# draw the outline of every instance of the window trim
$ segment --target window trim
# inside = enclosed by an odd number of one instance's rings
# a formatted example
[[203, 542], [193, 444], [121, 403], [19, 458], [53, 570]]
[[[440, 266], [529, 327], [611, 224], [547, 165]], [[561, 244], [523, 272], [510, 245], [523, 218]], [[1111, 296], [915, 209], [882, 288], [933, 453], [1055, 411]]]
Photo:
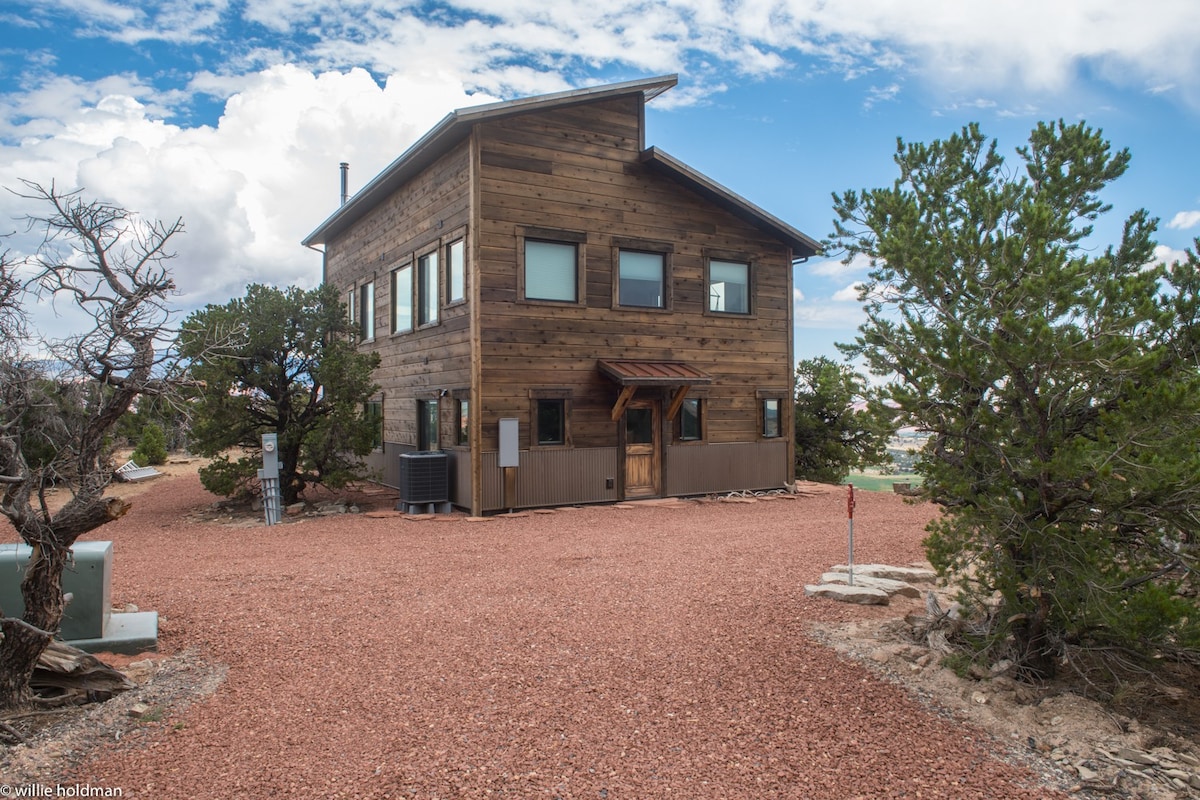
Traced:
[[[614, 237], [612, 243], [612, 285], [611, 308], [634, 311], [667, 312], [673, 311], [673, 300], [674, 244], [659, 241]], [[663, 262], [662, 304], [658, 306], [626, 305], [620, 302], [620, 269], [622, 252], [639, 253], [661, 255]]]
[[[739, 254], [715, 251], [706, 251], [704, 255], [704, 291], [703, 314], [708, 316], [746, 319], [755, 317], [757, 313], [757, 304], [755, 303], [758, 266], [754, 259], [745, 254]], [[747, 268], [747, 311], [719, 311], [711, 309], [712, 264], [714, 261], [738, 264], [744, 264]]]
[[[572, 391], [568, 388], [556, 387], [529, 390], [530, 404], [529, 449], [564, 449], [572, 447], [571, 420]], [[539, 417], [539, 404], [543, 402], [560, 402], [562, 406], [562, 442], [544, 443], [539, 442], [540, 432], [538, 423]]]
[[[541, 228], [525, 227], [517, 230], [517, 301], [523, 303], [581, 307], [586, 306], [586, 266], [587, 234], [583, 232]], [[572, 301], [532, 297], [527, 296], [526, 266], [525, 245], [528, 240], [552, 244], [571, 245], [575, 246], [576, 290], [576, 299]]]
[[[784, 401], [787, 394], [786, 390], [776, 389], [761, 389], [756, 391], [758, 436], [759, 440], [773, 441], [777, 439], [787, 439], [790, 429], [784, 415], [789, 405]], [[778, 404], [778, 434], [771, 436], [766, 434], [766, 410], [768, 401], [772, 401]]]

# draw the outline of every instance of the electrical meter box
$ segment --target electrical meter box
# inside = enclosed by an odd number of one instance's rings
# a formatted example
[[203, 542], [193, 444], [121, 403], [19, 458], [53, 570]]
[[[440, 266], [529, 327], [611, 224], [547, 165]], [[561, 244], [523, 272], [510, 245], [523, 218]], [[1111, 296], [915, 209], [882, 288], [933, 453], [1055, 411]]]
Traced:
[[[111, 613], [111, 574], [113, 555], [112, 542], [108, 541], [78, 542], [71, 548], [73, 557], [64, 569], [62, 580], [62, 592], [72, 594], [72, 600], [67, 604], [61, 624], [60, 638], [67, 641], [103, 638]], [[20, 586], [32, 553], [31, 547], [21, 544], [0, 544], [0, 608], [5, 616], [19, 617], [25, 612]]]

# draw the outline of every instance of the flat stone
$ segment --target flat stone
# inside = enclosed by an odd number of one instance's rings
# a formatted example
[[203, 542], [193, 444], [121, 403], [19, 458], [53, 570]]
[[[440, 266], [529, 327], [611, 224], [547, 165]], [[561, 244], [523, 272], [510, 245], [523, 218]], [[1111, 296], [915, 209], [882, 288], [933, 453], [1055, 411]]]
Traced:
[[[937, 577], [936, 572], [928, 568], [895, 566], [880, 564], [855, 564], [854, 569], [856, 580], [859, 575], [911, 582], [934, 582]], [[849, 566], [842, 564], [831, 567], [831, 572], [848, 572]]]
[[1089, 781], [1093, 781], [1099, 778], [1099, 773], [1083, 764], [1078, 764], [1075, 768], [1081, 780], [1086, 782]]
[[1119, 758], [1141, 765], [1150, 766], [1156, 765], [1159, 763], [1158, 759], [1148, 753], [1130, 748], [1122, 747], [1116, 751], [1115, 755]]
[[879, 589], [838, 584], [824, 584], [820, 585], [805, 585], [805, 595], [827, 598], [843, 602], [865, 605], [888, 605], [889, 597], [887, 593]]
[[[858, 570], [856, 566], [854, 578], [854, 585], [879, 589], [893, 595], [897, 594], [908, 597], [918, 598], [922, 596], [921, 590], [903, 581], [858, 574]], [[832, 584], [848, 584], [850, 576], [845, 572], [828, 572], [821, 575], [821, 583]]]

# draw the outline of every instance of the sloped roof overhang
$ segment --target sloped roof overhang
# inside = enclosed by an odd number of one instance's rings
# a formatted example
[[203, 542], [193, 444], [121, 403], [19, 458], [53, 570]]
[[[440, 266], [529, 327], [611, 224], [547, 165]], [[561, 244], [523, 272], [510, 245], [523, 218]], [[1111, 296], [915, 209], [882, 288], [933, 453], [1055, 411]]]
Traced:
[[620, 418], [639, 387], [677, 387], [666, 414], [668, 419], [674, 419], [686, 396], [688, 389], [692, 386], [712, 383], [712, 376], [684, 362], [667, 361], [601, 360], [597, 362], [598, 370], [623, 388], [612, 410], [611, 417], [614, 422]]
[[641, 94], [646, 102], [675, 86], [679, 80], [675, 74], [657, 77], [604, 85], [458, 109], [449, 114], [410, 147], [306, 237], [301, 243], [308, 247], [325, 243], [345, 230], [405, 183], [468, 137], [473, 126], [477, 123], [525, 113], [566, 107], [633, 94]]
[[642, 152], [640, 161], [649, 167], [671, 178], [747, 222], [785, 243], [791, 247], [794, 258], [807, 258], [821, 253], [821, 244], [795, 228], [656, 147], [651, 146]]

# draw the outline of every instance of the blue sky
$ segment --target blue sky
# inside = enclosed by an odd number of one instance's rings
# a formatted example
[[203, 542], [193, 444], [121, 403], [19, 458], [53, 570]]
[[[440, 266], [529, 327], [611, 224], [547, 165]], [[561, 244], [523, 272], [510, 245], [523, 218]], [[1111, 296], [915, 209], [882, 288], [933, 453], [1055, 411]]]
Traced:
[[[416, 3], [349, 0], [70, 0], [5, 0], [0, 18], [0, 186], [15, 187], [24, 178], [75, 188], [157, 218], [186, 221], [174, 263], [181, 312], [240, 295], [248, 281], [311, 286], [319, 279], [320, 256], [298, 244], [337, 204], [339, 160], [351, 162], [351, 190], [361, 186], [450, 110], [468, 105], [675, 72], [680, 85], [649, 104], [647, 140], [817, 239], [832, 228], [831, 192], [887, 185], [893, 180], [896, 137], [918, 142], [944, 137], [975, 120], [1011, 156], [1039, 120], [1085, 120], [1133, 155], [1131, 169], [1105, 196], [1115, 209], [1097, 231], [1098, 246], [1114, 240], [1124, 216], [1143, 206], [1160, 219], [1160, 257], [1172, 261], [1200, 235], [1200, 18], [1193, 0], [1010, 0], [1004, 3], [861, 0], [450, 0]], [[852, 339], [862, 315], [852, 286], [866, 274], [862, 265], [815, 258], [796, 269], [797, 356], [837, 355], [832, 343]], [[18, 256], [36, 246], [16, 218], [35, 210], [7, 191], [0, 194], [0, 233], [14, 232], [4, 245]], [[52, 309], [42, 308], [34, 322], [54, 329]]]

